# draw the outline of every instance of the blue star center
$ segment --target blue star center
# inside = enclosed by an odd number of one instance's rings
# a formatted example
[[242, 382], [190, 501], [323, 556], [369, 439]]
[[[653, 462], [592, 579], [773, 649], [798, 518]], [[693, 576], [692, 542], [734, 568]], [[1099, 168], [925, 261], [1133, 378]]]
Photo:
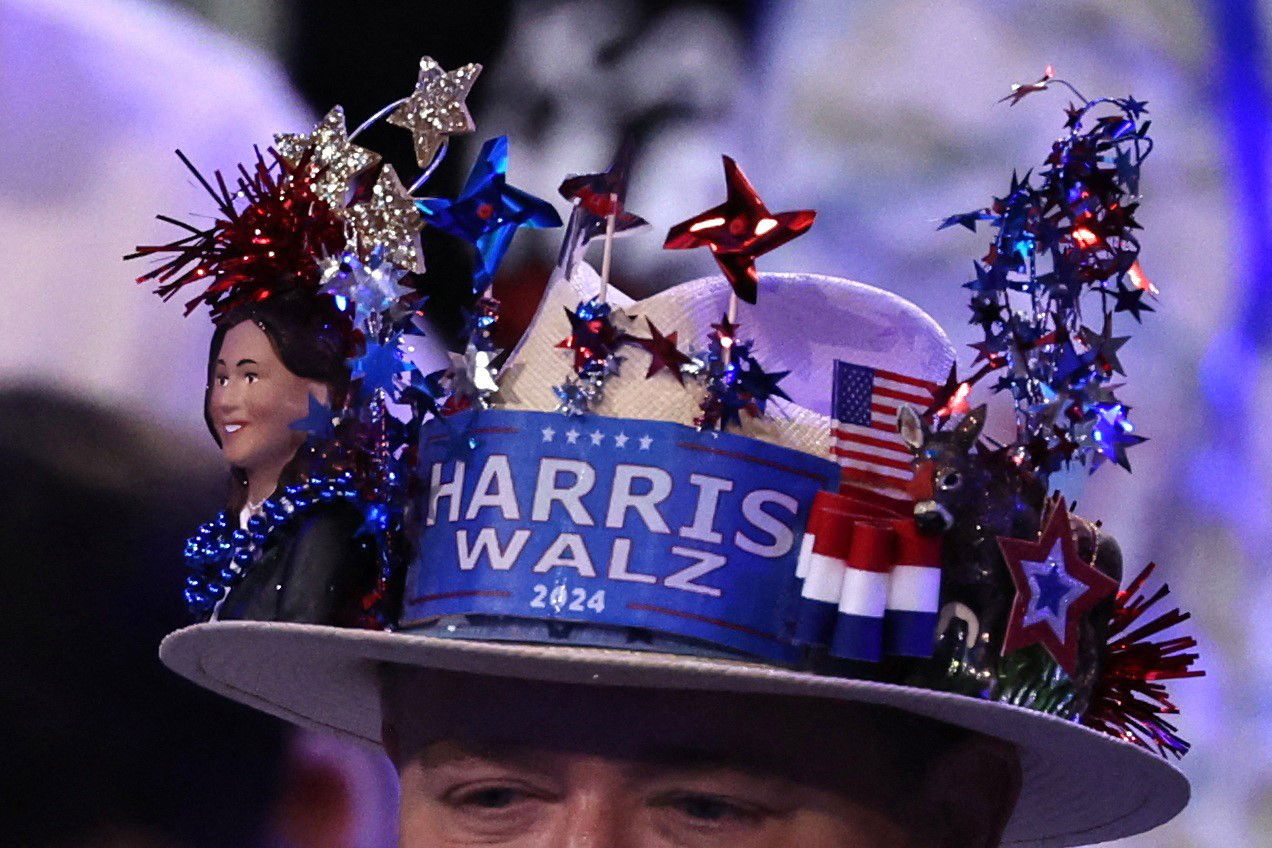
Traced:
[[1062, 541], [1058, 539], [1042, 561], [1022, 560], [1021, 565], [1030, 587], [1030, 598], [1022, 622], [1026, 627], [1044, 622], [1061, 642], [1066, 642], [1069, 606], [1089, 590], [1087, 584], [1069, 574], [1066, 569]]

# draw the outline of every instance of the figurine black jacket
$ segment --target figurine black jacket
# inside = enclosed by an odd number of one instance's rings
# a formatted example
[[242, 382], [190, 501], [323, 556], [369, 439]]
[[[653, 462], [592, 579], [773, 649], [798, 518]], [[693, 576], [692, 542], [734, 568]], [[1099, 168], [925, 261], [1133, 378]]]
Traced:
[[355, 624], [361, 598], [373, 588], [376, 577], [375, 544], [372, 537], [356, 535], [364, 519], [358, 508], [346, 503], [333, 503], [315, 507], [293, 524], [283, 528], [266, 546], [260, 558], [229, 593], [216, 616], [220, 620], [257, 620], [349, 626]]

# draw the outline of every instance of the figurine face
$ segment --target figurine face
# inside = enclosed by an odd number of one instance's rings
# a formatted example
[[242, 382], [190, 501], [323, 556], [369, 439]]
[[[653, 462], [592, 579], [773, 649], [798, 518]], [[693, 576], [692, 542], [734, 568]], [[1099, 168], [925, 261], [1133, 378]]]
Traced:
[[310, 394], [325, 404], [329, 401], [329, 390], [324, 384], [297, 376], [284, 366], [265, 332], [254, 321], [243, 321], [230, 329], [226, 334], [214, 365], [209, 405], [209, 412], [225, 458], [231, 465], [245, 470], [253, 491], [272, 491], [282, 468], [288, 463], [305, 440], [305, 432], [290, 429], [291, 423], [306, 416]]

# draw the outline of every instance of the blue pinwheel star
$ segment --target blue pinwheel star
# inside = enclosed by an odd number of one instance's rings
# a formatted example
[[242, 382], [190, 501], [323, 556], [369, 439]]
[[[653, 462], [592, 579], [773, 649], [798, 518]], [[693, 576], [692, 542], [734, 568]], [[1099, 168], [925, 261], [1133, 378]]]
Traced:
[[438, 198], [417, 199], [416, 205], [426, 222], [439, 229], [473, 243], [477, 249], [479, 257], [473, 280], [475, 293], [489, 286], [518, 228], [523, 226], [541, 228], [562, 226], [562, 221], [556, 210], [546, 201], [507, 184], [508, 141], [506, 135], [489, 140], [484, 144], [459, 196], [453, 200]]

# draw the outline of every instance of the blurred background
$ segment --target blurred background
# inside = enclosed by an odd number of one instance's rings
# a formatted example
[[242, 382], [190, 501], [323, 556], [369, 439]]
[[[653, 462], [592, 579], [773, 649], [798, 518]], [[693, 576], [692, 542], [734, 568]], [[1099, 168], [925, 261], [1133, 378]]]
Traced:
[[[1063, 125], [1064, 92], [1040, 93], [1012, 108], [996, 102], [1014, 81], [1035, 80], [1047, 63], [1088, 94], [1147, 99], [1157, 145], [1144, 170], [1143, 265], [1162, 295], [1121, 355], [1140, 432], [1152, 439], [1132, 453], [1136, 473], [1102, 469], [1079, 506], [1119, 538], [1130, 569], [1156, 559], [1201, 644], [1207, 677], [1174, 685], [1195, 800], [1176, 821], [1126, 846], [1264, 845], [1272, 822], [1272, 568], [1272, 349], [1272, 221], [1268, 95], [1270, 3], [1253, 0], [943, 0], [754, 0], [750, 2], [298, 0], [0, 0], [0, 560], [0, 619], [10, 680], [0, 698], [2, 832], [24, 846], [390, 846], [393, 776], [383, 761], [285, 728], [195, 690], [157, 666], [156, 643], [180, 622], [180, 540], [222, 505], [224, 474], [199, 412], [209, 323], [136, 287], [122, 253], [173, 237], [153, 215], [205, 213], [210, 205], [171, 152], [179, 146], [202, 170], [231, 169], [280, 131], [305, 132], [335, 102], [344, 105], [351, 127], [413, 87], [421, 54], [449, 68], [473, 60], [486, 66], [469, 100], [479, 131], [458, 140], [428, 192], [453, 194], [483, 139], [511, 136], [510, 182], [549, 199], [565, 174], [602, 170], [624, 133], [641, 142], [627, 206], [654, 223], [653, 232], [616, 243], [615, 281], [636, 297], [716, 270], [705, 252], [660, 250], [666, 227], [721, 200], [720, 152], [735, 156], [773, 209], [817, 208], [812, 232], [759, 263], [763, 269], [816, 270], [895, 290], [935, 315], [959, 345], [976, 340], [961, 287], [988, 237], [935, 224], [1005, 192], [1012, 170], [1036, 166]], [[522, 231], [502, 269], [501, 286], [544, 284], [562, 231]], [[391, 128], [365, 137], [404, 173], [414, 173], [407, 133]], [[440, 243], [427, 253], [434, 273], [469, 259]]]

